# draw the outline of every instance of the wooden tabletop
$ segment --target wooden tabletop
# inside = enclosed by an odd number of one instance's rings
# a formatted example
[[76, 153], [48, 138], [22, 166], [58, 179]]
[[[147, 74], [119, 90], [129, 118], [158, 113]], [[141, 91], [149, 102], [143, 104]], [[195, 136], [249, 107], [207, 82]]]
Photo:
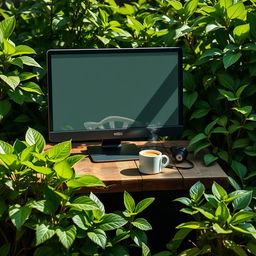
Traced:
[[[189, 154], [188, 158], [195, 164], [194, 168], [187, 170], [180, 169], [179, 167], [168, 168], [164, 168], [161, 173], [153, 175], [141, 174], [138, 169], [139, 165], [139, 161], [123, 161], [115, 162], [93, 163], [88, 156], [74, 166], [75, 171], [79, 174], [89, 174], [94, 175], [103, 181], [107, 187], [87, 188], [82, 189], [81, 192], [86, 192], [90, 191], [97, 192], [113, 192], [134, 191], [148, 191], [171, 190], [180, 190], [187, 189], [192, 185], [199, 180], [205, 184], [208, 188], [214, 180], [225, 187], [228, 183], [227, 176], [218, 164], [217, 162], [207, 167], [203, 164], [202, 155], [196, 157], [192, 154]], [[174, 145], [188, 146], [188, 141], [166, 141], [164, 142], [122, 142], [125, 143], [136, 143], [140, 149], [156, 149], [167, 155], [171, 156], [169, 148]], [[72, 154], [86, 154], [86, 144], [77, 143], [73, 143], [72, 148]], [[99, 145], [99, 143], [87, 143], [87, 145]]]

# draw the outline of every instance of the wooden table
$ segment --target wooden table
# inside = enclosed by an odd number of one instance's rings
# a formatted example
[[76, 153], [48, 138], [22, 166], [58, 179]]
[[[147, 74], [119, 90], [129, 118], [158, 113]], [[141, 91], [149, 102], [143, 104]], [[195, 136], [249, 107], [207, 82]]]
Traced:
[[[193, 154], [189, 154], [189, 159], [193, 161], [195, 166], [194, 169], [184, 170], [177, 167], [171, 168], [164, 168], [161, 174], [151, 175], [141, 174], [138, 170], [139, 165], [138, 161], [122, 161], [116, 162], [92, 163], [89, 157], [85, 158], [74, 166], [75, 170], [78, 174], [88, 174], [95, 175], [105, 183], [107, 187], [87, 188], [82, 189], [81, 192], [86, 192], [90, 191], [95, 192], [113, 192], [134, 191], [149, 191], [172, 190], [180, 190], [187, 189], [196, 182], [200, 180], [202, 182], [209, 188], [214, 180], [223, 186], [227, 186], [228, 182], [227, 176], [218, 164], [217, 162], [207, 167], [204, 165], [201, 154], [195, 158]], [[177, 145], [188, 146], [188, 141], [168, 141], [166, 142], [122, 142], [125, 143], [135, 143], [142, 149], [154, 148], [161, 151], [161, 152], [170, 156], [170, 152], [169, 150], [170, 146]], [[86, 154], [86, 144], [73, 143], [72, 154]], [[98, 143], [87, 143], [87, 145], [98, 145]]]

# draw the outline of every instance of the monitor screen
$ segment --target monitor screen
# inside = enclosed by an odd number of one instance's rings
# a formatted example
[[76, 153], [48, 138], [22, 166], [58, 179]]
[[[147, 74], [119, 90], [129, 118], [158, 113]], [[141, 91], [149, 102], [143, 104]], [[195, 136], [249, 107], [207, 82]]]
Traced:
[[182, 125], [182, 89], [181, 48], [137, 48], [135, 49], [96, 49], [74, 50], [48, 50], [49, 112], [49, 132], [51, 141], [60, 141], [65, 139], [80, 140], [99, 140], [119, 138], [123, 139], [144, 138], [156, 135], [175, 135], [181, 131]]

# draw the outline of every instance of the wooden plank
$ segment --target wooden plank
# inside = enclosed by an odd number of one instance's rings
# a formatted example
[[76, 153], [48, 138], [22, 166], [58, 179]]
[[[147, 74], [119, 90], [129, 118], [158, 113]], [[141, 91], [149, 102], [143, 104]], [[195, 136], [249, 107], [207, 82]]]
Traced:
[[[227, 187], [228, 185], [228, 179], [226, 174], [222, 169], [217, 162], [214, 163], [206, 167], [203, 161], [203, 154], [199, 154], [195, 157], [194, 154], [189, 153], [188, 158], [190, 160], [194, 163], [194, 168], [186, 170], [187, 169], [182, 169], [178, 167], [178, 163], [176, 166], [183, 178], [183, 180], [184, 188], [188, 188], [192, 186], [195, 182], [200, 181], [206, 185], [206, 187], [210, 187], [214, 181], [218, 182], [221, 185]], [[174, 145], [176, 146], [178, 145], [186, 147], [188, 146], [188, 141], [169, 141], [164, 144], [164, 145], [169, 153], [170, 155], [170, 151], [169, 147]], [[179, 165], [185, 166], [183, 165], [187, 166], [186, 162]]]
[[[142, 180], [142, 187], [143, 191], [149, 191], [170, 190], [179, 190], [184, 188], [183, 183], [183, 178], [182, 176], [177, 169], [173, 168], [163, 168], [161, 173], [153, 175], [143, 174], [141, 174]], [[164, 146], [164, 142], [153, 141], [151, 142], [138, 142], [137, 144], [141, 150], [148, 149], [155, 149], [160, 151], [164, 154], [166, 154], [170, 157]], [[136, 161], [136, 164], [139, 169], [139, 161]]]

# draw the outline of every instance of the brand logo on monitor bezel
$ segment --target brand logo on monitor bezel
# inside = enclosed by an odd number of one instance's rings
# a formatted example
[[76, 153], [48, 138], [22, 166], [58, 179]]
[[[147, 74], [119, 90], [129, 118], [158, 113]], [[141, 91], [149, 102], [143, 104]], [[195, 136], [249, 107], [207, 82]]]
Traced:
[[123, 134], [123, 132], [114, 132], [113, 135], [116, 136], [122, 136]]

